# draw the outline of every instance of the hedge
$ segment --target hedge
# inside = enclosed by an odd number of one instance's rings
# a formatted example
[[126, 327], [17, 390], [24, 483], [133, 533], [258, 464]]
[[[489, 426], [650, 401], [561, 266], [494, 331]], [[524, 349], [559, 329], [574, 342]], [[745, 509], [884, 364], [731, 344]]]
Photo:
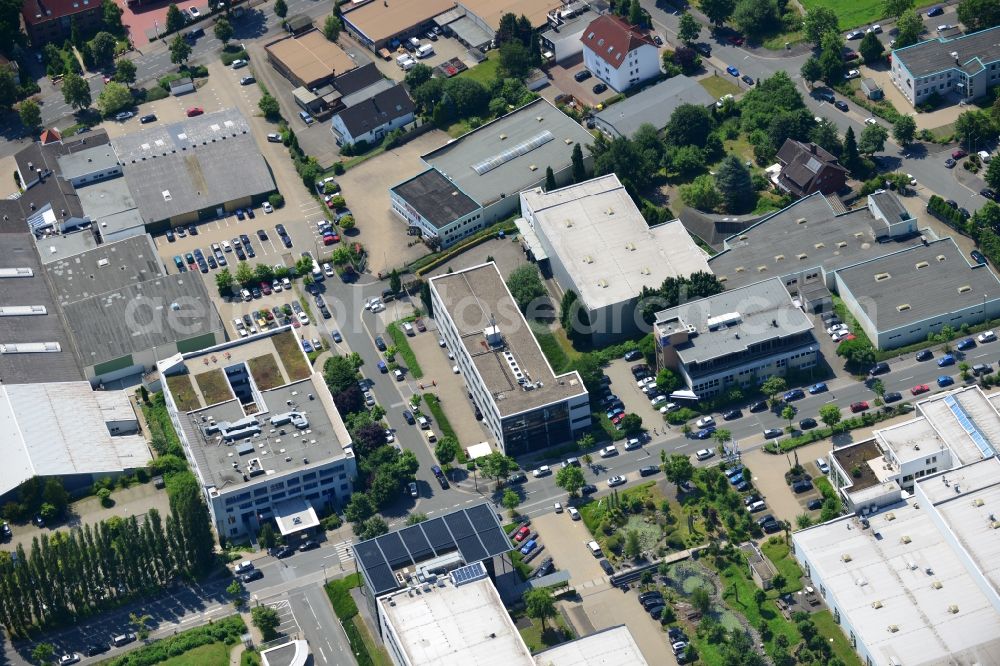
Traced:
[[107, 661], [107, 666], [151, 666], [168, 660], [203, 645], [220, 642], [234, 646], [248, 629], [238, 614], [157, 641]]
[[957, 209], [947, 204], [944, 199], [936, 195], [932, 195], [927, 205], [927, 210], [931, 215], [959, 231], [965, 233], [967, 226], [967, 221], [963, 214]]

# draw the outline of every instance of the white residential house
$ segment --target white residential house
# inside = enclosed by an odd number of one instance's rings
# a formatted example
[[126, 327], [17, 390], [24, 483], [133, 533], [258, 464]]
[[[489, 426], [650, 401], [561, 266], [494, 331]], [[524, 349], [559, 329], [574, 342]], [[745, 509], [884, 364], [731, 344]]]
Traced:
[[597, 17], [584, 31], [582, 37], [584, 63], [587, 69], [616, 91], [621, 92], [660, 74], [660, 68], [658, 48], [647, 34], [616, 16], [608, 14]]

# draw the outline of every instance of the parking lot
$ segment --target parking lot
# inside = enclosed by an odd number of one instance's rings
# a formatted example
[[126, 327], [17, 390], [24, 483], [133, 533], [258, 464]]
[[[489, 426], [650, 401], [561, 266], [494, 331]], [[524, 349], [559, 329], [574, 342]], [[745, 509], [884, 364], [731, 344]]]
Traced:
[[301, 630], [299, 625], [292, 610], [290, 602], [286, 600], [278, 601], [267, 605], [276, 611], [281, 621], [276, 629], [277, 634], [282, 636], [293, 637], [300, 635]]
[[652, 434], [655, 427], [659, 431], [667, 427], [664, 417], [659, 411], [650, 404], [650, 400], [638, 386], [630, 370], [631, 366], [644, 362], [640, 360], [628, 362], [623, 359], [616, 359], [605, 368], [605, 374], [611, 379], [610, 390], [615, 395], [624, 403], [626, 413], [634, 413], [643, 418], [643, 426]]
[[440, 130], [431, 130], [425, 134], [356, 166], [337, 178], [341, 191], [357, 222], [357, 234], [348, 238], [364, 244], [369, 254], [369, 271], [374, 274], [402, 266], [428, 253], [427, 248], [413, 236], [407, 235], [405, 223], [391, 211], [388, 188], [427, 170], [427, 165], [420, 160], [420, 156], [445, 144], [450, 138]]
[[609, 87], [603, 92], [595, 94], [593, 87], [602, 81], [594, 76], [590, 76], [581, 82], [574, 79], [577, 73], [585, 71], [582, 55], [568, 59], [549, 68], [548, 72], [552, 85], [562, 93], [572, 95], [587, 106], [595, 107], [618, 93]]
[[[418, 60], [418, 62], [434, 68], [446, 61], [457, 58], [470, 68], [476, 65], [476, 61], [470, 55], [467, 48], [455, 39], [441, 35], [436, 41], [431, 41], [424, 37], [420, 38], [422, 43], [431, 44], [434, 48], [434, 55]], [[402, 81], [405, 77], [406, 72], [397, 65], [395, 58], [399, 55], [409, 52], [401, 47], [398, 51], [392, 53], [392, 58], [388, 61], [374, 55], [373, 60], [380, 71], [386, 76], [396, 81]], [[357, 44], [345, 32], [341, 37], [339, 43], [344, 44]]]

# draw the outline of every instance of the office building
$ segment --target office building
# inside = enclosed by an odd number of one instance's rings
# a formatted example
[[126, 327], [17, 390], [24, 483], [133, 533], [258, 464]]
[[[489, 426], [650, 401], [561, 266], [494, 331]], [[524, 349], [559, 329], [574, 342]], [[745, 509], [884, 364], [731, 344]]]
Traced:
[[819, 593], [862, 662], [874, 666], [966, 664], [1000, 664], [1000, 567], [996, 556], [1000, 489], [1000, 460], [993, 456], [951, 470], [938, 472], [915, 481], [913, 494], [860, 515], [852, 514], [792, 533], [793, 552], [809, 579], [809, 585]]
[[730, 289], [710, 297], [694, 300], [657, 313], [653, 331], [656, 347], [658, 368], [668, 368], [681, 376], [689, 389], [700, 399], [722, 395], [729, 389], [757, 386], [771, 376], [781, 376], [790, 371], [806, 371], [817, 365], [819, 345], [813, 334], [813, 324], [804, 312], [794, 304], [788, 291], [780, 279], [772, 278], [744, 287]]
[[88, 382], [79, 381], [21, 384], [4, 381], [0, 386], [0, 439], [3, 443], [4, 463], [0, 468], [0, 497], [5, 497], [32, 477], [59, 478], [69, 491], [79, 490], [104, 477], [115, 478], [147, 466], [152, 457], [145, 439], [140, 432], [138, 420], [129, 396], [125, 391], [94, 391]]
[[679, 219], [649, 227], [616, 175], [610, 174], [548, 192], [538, 188], [521, 192], [521, 215], [518, 225], [530, 256], [553, 275], [564, 292], [571, 290], [577, 294], [586, 313], [590, 333], [596, 345], [603, 346], [612, 341], [637, 334], [645, 325], [636, 309], [637, 298], [644, 287], [657, 288], [669, 277], [687, 277], [696, 272], [709, 272], [706, 253], [697, 246]]
[[938, 333], [945, 325], [956, 331], [964, 325], [974, 325], [1000, 316], [1000, 282], [988, 264], [971, 264], [950, 237], [909, 248], [839, 270], [836, 275], [836, 288], [845, 304], [877, 349], [890, 349], [928, 340], [928, 335]]
[[952, 38], [940, 37], [892, 51], [890, 77], [893, 83], [914, 107], [920, 106], [934, 94], [947, 101], [965, 103], [986, 95], [990, 88], [1000, 83], [1000, 26]]
[[444, 248], [516, 212], [519, 203], [518, 192], [543, 185], [547, 168], [552, 167], [557, 184], [565, 185], [571, 182], [572, 168], [571, 158], [574, 144], [580, 144], [583, 151], [585, 167], [589, 170], [593, 162], [587, 147], [594, 139], [587, 130], [557, 109], [548, 101], [541, 98], [470, 132], [421, 157], [429, 169], [391, 188], [390, 197], [393, 211], [430, 244]]
[[631, 25], [621, 18], [613, 14], [603, 14], [596, 19], [583, 31], [582, 40], [584, 65], [591, 73], [617, 92], [623, 92], [642, 82], [661, 75], [659, 51], [652, 39], [640, 27]]
[[577, 371], [556, 375], [545, 357], [526, 320], [518, 308], [495, 264], [491, 262], [453, 273], [431, 278], [430, 285], [433, 315], [463, 377], [474, 402], [501, 451], [511, 457], [576, 441], [580, 433], [590, 428], [591, 421], [588, 393]]
[[191, 466], [203, 487], [213, 523], [221, 538], [236, 539], [258, 533], [262, 524], [273, 519], [280, 533], [291, 540], [318, 529], [320, 514], [344, 507], [350, 496], [357, 470], [351, 438], [320, 373], [314, 372], [290, 327], [285, 328], [191, 353], [180, 353], [159, 363], [168, 410]]

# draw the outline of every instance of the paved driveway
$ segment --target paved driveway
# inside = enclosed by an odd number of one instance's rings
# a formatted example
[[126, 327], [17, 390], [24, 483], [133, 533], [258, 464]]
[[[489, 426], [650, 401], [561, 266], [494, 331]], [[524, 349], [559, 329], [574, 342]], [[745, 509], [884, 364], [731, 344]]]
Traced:
[[554, 88], [563, 93], [572, 95], [586, 105], [593, 107], [618, 93], [609, 87], [602, 93], [593, 93], [593, 87], [602, 81], [595, 76], [591, 76], [580, 83], [573, 78], [579, 72], [585, 70], [582, 55], [568, 59], [562, 63], [549, 68], [548, 74]]

